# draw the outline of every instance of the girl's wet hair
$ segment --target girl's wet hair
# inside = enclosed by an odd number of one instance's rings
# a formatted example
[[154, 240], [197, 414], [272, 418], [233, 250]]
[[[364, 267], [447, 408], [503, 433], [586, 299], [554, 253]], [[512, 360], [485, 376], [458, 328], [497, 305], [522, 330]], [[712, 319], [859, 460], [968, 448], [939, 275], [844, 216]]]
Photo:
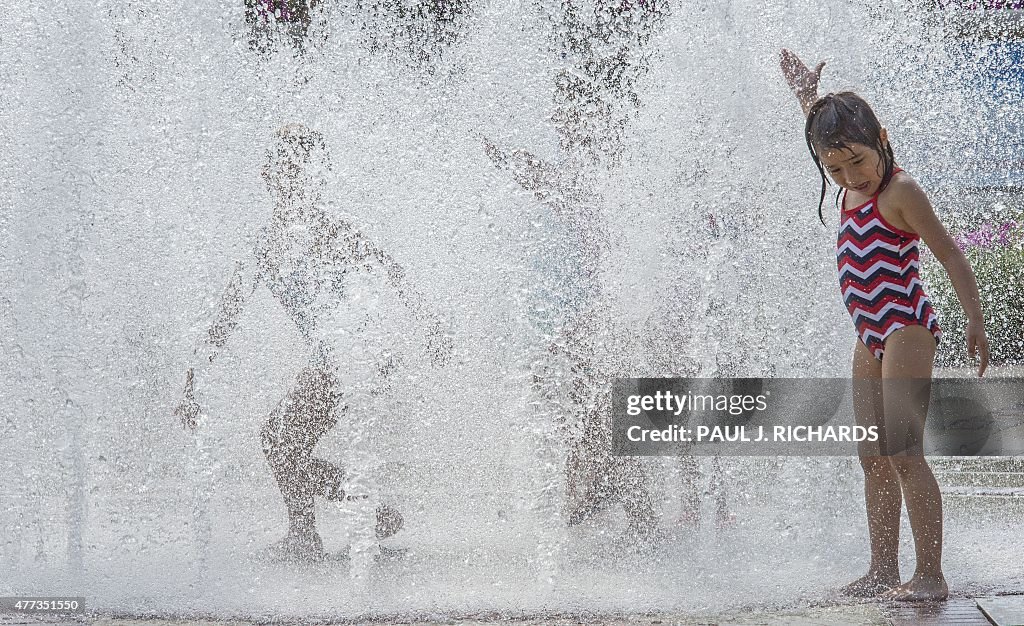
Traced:
[[325, 160], [329, 157], [326, 143], [323, 136], [320, 132], [298, 123], [292, 123], [281, 127], [276, 133], [277, 147], [279, 155], [290, 155], [298, 158], [307, 163], [311, 160], [312, 156], [318, 152]]
[[276, 130], [274, 143], [266, 150], [266, 158], [263, 174], [266, 181], [273, 192], [274, 186], [273, 179], [298, 180], [298, 177], [311, 178], [325, 185], [325, 175], [332, 170], [331, 159], [324, 136], [320, 132], [298, 123], [289, 123]]
[[805, 137], [808, 148], [821, 176], [821, 195], [818, 208], [819, 218], [824, 225], [822, 208], [828, 181], [818, 153], [830, 149], [850, 150], [854, 144], [864, 145], [875, 150], [881, 158], [884, 168], [880, 189], [884, 189], [891, 179], [895, 165], [892, 149], [888, 142], [883, 145], [881, 137], [881, 124], [869, 105], [864, 99], [852, 92], [842, 92], [826, 95], [815, 102], [808, 113], [805, 128]]

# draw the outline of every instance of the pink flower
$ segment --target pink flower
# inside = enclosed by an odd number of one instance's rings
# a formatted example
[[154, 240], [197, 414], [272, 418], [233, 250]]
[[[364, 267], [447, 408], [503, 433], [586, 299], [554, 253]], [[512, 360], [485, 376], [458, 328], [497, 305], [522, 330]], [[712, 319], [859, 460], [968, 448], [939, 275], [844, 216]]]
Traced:
[[997, 227], [990, 223], [985, 223], [977, 230], [965, 233], [954, 237], [954, 241], [961, 250], [965, 250], [973, 248], [988, 249], [999, 247], [1008, 247], [1022, 242], [1024, 233], [1021, 229], [1022, 223], [1015, 221], [1002, 222]]

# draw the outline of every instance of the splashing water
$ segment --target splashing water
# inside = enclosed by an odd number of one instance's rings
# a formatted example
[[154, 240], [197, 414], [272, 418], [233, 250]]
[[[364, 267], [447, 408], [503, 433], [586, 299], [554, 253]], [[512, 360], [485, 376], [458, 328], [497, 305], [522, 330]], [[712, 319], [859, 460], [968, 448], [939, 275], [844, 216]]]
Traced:
[[[853, 87], [873, 103], [893, 137], [898, 161], [932, 189], [939, 214], [971, 224], [993, 207], [992, 190], [1021, 184], [990, 162], [1019, 160], [1021, 83], [1011, 64], [1019, 38], [964, 39], [962, 7], [921, 8], [840, 2], [472, 1], [356, 0], [349, 3], [224, 1], [186, 10], [174, 3], [24, 5], [0, 35], [3, 121], [0, 336], [5, 436], [3, 534], [1, 588], [14, 593], [86, 594], [91, 607], [106, 611], [269, 617], [689, 612], [818, 601], [860, 571], [868, 556], [857, 469], [850, 460], [723, 460], [711, 471], [736, 519], [732, 527], [688, 529], [677, 523], [700, 473], [673, 460], [614, 459], [589, 445], [607, 438], [603, 390], [611, 376], [845, 376], [854, 337], [835, 285], [831, 233], [816, 222], [817, 174], [804, 151], [799, 112], [776, 67], [780, 46], [827, 61], [823, 90]], [[203, 418], [196, 433], [181, 429], [173, 411], [238, 261], [250, 259], [276, 209], [264, 177], [267, 154], [285, 123], [316, 129], [332, 155], [320, 173], [317, 209], [386, 253], [442, 326], [431, 327], [383, 272], [346, 264], [337, 277], [345, 295], [326, 307], [333, 321], [305, 328], [269, 281], [246, 300], [218, 357], [203, 371]], [[347, 409], [319, 442], [315, 455], [345, 468], [351, 501], [316, 500], [317, 525], [327, 553], [350, 556], [303, 567], [255, 558], [287, 532], [288, 516], [262, 449], [261, 428], [317, 353], [318, 341], [328, 342], [335, 371], [368, 378], [369, 392], [346, 395]], [[1010, 557], [992, 549], [1012, 525], [1014, 503], [998, 505], [976, 525], [971, 502], [950, 508], [947, 568], [954, 590], [1021, 586], [975, 565]], [[406, 527], [387, 544], [402, 558], [374, 558], [374, 510], [383, 501], [401, 510]], [[316, 257], [307, 249], [271, 266], [301, 274]], [[450, 335], [452, 358], [445, 366], [430, 357], [437, 331]], [[978, 76], [1001, 77], [978, 99]]]

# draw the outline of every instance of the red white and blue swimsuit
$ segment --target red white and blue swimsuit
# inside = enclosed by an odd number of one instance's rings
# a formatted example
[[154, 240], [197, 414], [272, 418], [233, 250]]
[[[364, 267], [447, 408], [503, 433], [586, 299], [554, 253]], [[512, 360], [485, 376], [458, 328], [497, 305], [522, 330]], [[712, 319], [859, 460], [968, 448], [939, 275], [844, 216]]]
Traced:
[[[866, 202], [850, 209], [845, 209], [845, 192], [843, 198], [837, 244], [837, 262], [841, 292], [860, 339], [878, 360], [883, 358], [885, 340], [895, 331], [906, 326], [920, 325], [930, 330], [938, 343], [942, 333], [937, 318], [919, 277], [919, 236], [896, 228], [885, 220], [878, 208], [878, 196], [881, 190]], [[896, 168], [893, 175], [902, 170]]]

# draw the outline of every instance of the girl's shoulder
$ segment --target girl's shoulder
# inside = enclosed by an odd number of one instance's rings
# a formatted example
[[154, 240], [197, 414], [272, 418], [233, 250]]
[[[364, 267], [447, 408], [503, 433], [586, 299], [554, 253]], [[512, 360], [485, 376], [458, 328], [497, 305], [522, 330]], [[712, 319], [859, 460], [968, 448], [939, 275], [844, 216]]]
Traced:
[[264, 224], [258, 228], [255, 232], [251, 232], [247, 237], [248, 243], [256, 252], [264, 249], [269, 248], [272, 235], [270, 225]]
[[255, 232], [250, 234], [248, 237], [250, 249], [258, 264], [262, 267], [270, 262], [271, 254], [274, 248], [274, 235], [273, 230], [270, 225], [263, 225]]
[[914, 234], [913, 228], [909, 225], [906, 215], [931, 209], [926, 193], [912, 176], [903, 170], [894, 175], [890, 182], [878, 197], [878, 209], [886, 220], [900, 230], [905, 231], [909, 234]]
[[909, 172], [903, 170], [894, 173], [889, 183], [879, 195], [879, 203], [902, 205], [907, 202], [912, 202], [919, 201], [923, 198], [926, 199], [926, 194], [922, 188]]

